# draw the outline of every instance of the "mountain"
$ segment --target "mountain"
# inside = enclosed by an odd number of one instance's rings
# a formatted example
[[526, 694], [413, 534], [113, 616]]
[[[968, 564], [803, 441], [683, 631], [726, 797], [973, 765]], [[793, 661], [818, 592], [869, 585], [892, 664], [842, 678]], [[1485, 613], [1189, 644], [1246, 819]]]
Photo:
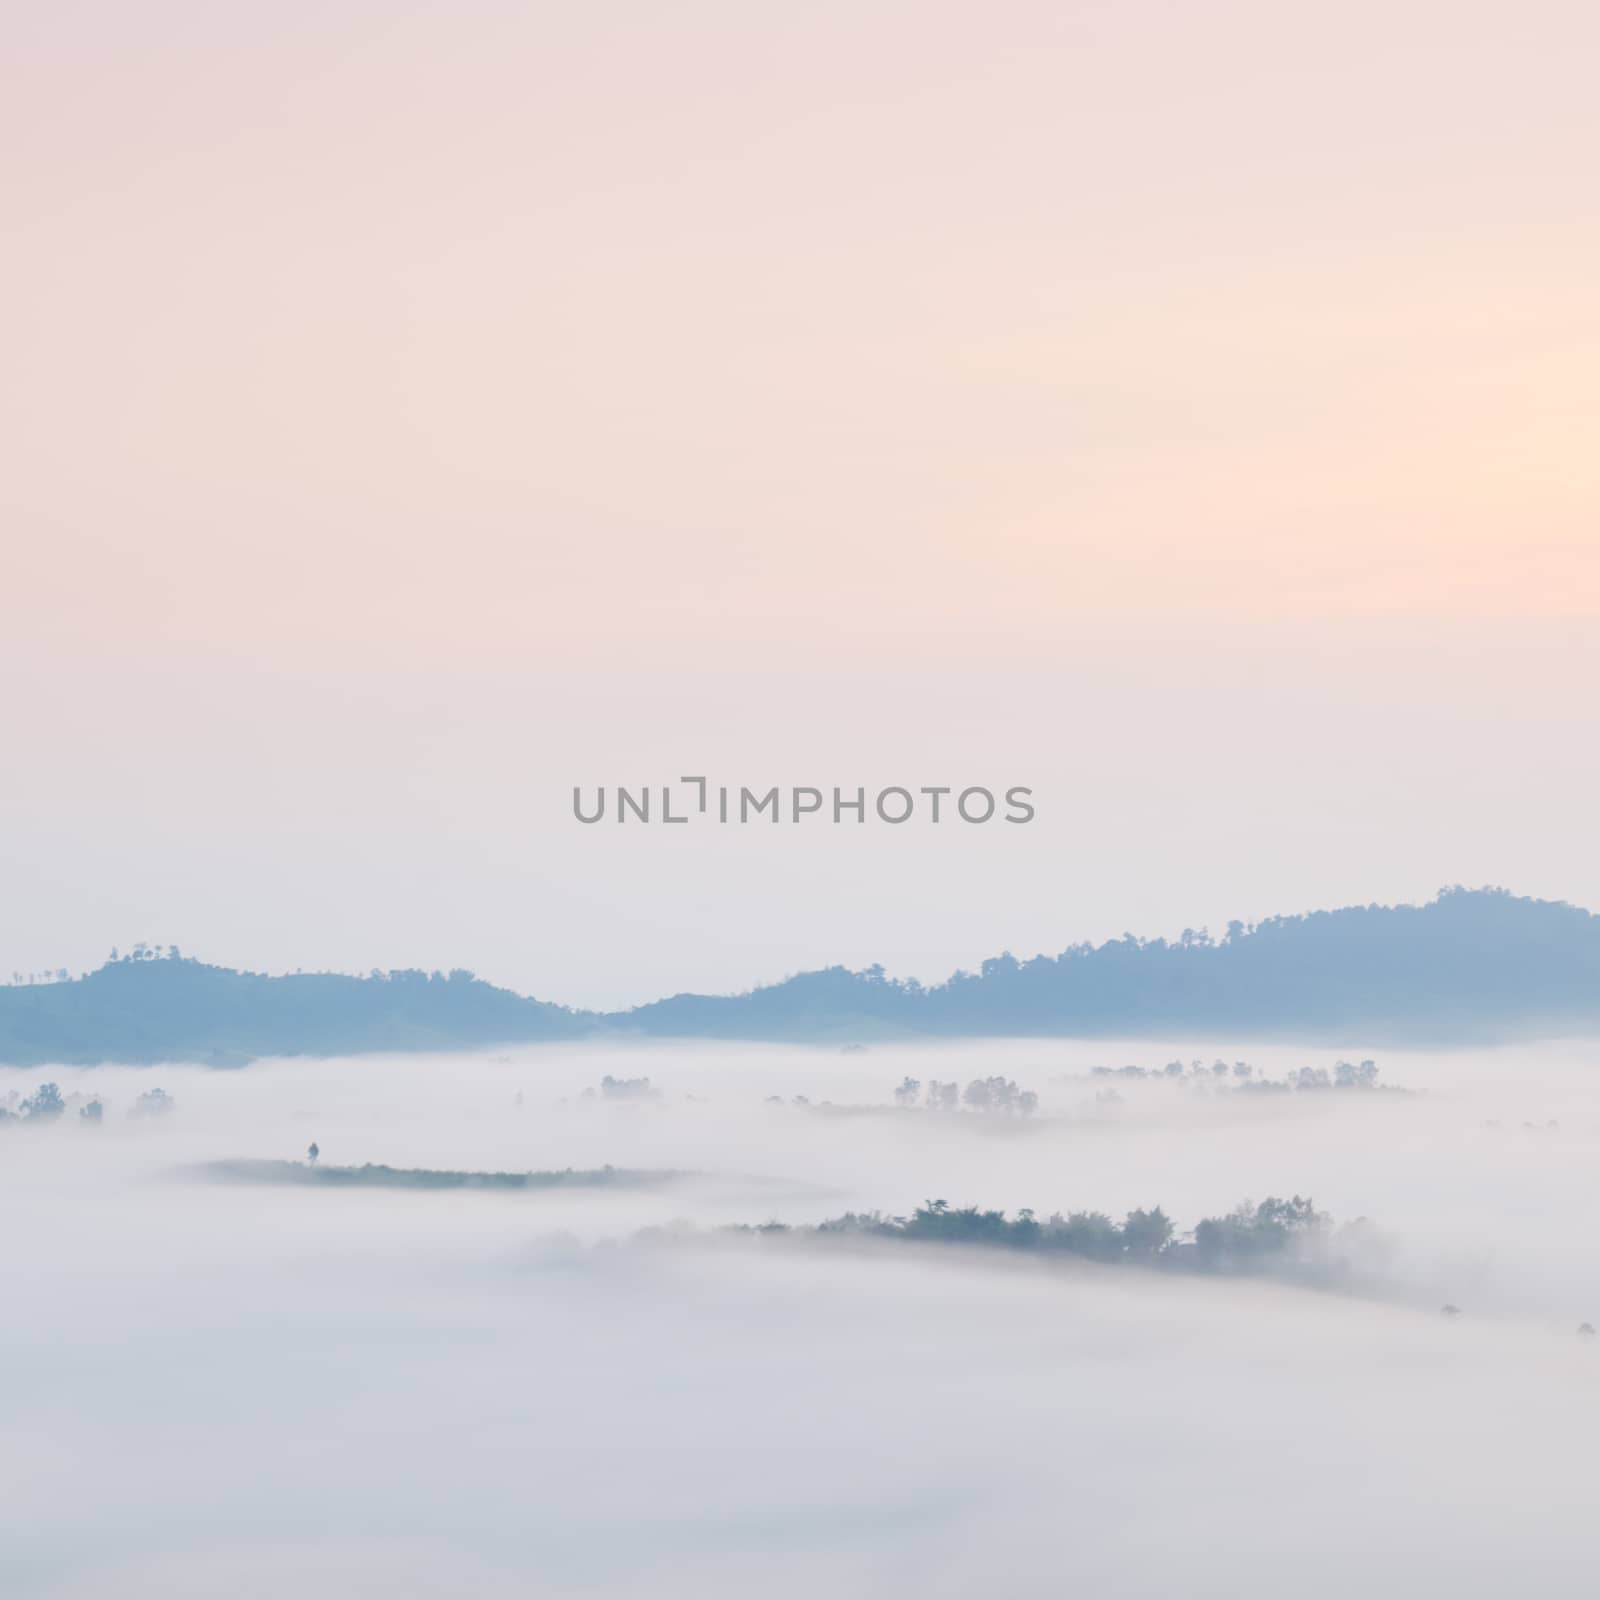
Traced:
[[1517, 897], [1501, 890], [1453, 889], [1422, 906], [1364, 906], [1231, 925], [1222, 940], [1188, 934], [1178, 942], [1124, 938], [1021, 961], [1004, 954], [934, 987], [888, 979], [881, 969], [824, 968], [731, 997], [683, 994], [610, 1015], [579, 1012], [500, 990], [464, 972], [264, 976], [176, 958], [115, 961], [74, 981], [0, 988], [0, 1063], [190, 1060], [230, 1065], [263, 1055], [435, 1050], [517, 1042], [624, 1036], [814, 1041], [1001, 1036], [1220, 1036], [1378, 1043], [1479, 1042], [1600, 1030], [1600, 917], [1568, 904]]
[[735, 997], [674, 996], [609, 1020], [646, 1034], [758, 1039], [899, 1036], [1153, 1036], [1194, 1034], [1397, 1042], [1488, 1040], [1600, 1029], [1600, 917], [1568, 904], [1515, 897], [1505, 891], [1451, 889], [1424, 906], [1367, 906], [1273, 918], [1251, 927], [1234, 922], [1223, 939], [1189, 935], [1177, 942], [1124, 938], [1021, 961], [1004, 954], [932, 988], [887, 979], [880, 969], [812, 971]]
[[257, 1056], [441, 1050], [521, 1040], [571, 1039], [589, 1031], [589, 1020], [564, 1009], [497, 988], [460, 971], [445, 976], [407, 970], [361, 978], [332, 974], [262, 975], [213, 966], [185, 958], [136, 960], [123, 958], [75, 980], [0, 988], [0, 1061], [8, 1064], [186, 1061], [235, 1066]]

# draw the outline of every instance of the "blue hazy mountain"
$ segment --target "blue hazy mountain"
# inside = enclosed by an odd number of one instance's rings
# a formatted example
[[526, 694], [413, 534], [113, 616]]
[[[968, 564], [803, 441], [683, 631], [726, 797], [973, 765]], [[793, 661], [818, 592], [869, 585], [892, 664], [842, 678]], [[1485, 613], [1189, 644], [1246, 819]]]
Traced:
[[117, 960], [77, 980], [0, 988], [0, 1061], [14, 1063], [185, 1060], [231, 1064], [262, 1055], [408, 1051], [621, 1035], [828, 1042], [974, 1036], [1215, 1036], [1373, 1042], [1482, 1041], [1600, 1030], [1600, 917], [1568, 904], [1517, 897], [1503, 891], [1455, 889], [1422, 906], [1363, 906], [1231, 925], [1223, 937], [1189, 933], [1176, 941], [1128, 937], [1022, 961], [1003, 954], [932, 987], [889, 979], [881, 968], [813, 970], [736, 996], [682, 994], [615, 1014], [581, 1013], [498, 989], [464, 972], [264, 976], [177, 958]]
[[905, 1036], [1152, 1036], [1196, 1034], [1385, 1042], [1483, 1040], [1588, 1031], [1600, 1028], [1600, 917], [1568, 904], [1517, 897], [1505, 891], [1451, 889], [1423, 906], [1361, 906], [1231, 925], [1221, 939], [1189, 932], [1179, 940], [1124, 938], [1020, 961], [1005, 953], [933, 987], [889, 980], [879, 968], [814, 970], [733, 998], [679, 994], [609, 1021], [651, 1035], [778, 1039]]
[[411, 970], [360, 977], [331, 974], [269, 975], [241, 972], [179, 957], [122, 958], [75, 980], [0, 987], [0, 1060], [11, 1064], [188, 1061], [234, 1066], [257, 1056], [441, 1050], [521, 1040], [563, 1039], [582, 1035], [592, 1024], [567, 1010], [494, 987], [463, 971], [443, 975]]

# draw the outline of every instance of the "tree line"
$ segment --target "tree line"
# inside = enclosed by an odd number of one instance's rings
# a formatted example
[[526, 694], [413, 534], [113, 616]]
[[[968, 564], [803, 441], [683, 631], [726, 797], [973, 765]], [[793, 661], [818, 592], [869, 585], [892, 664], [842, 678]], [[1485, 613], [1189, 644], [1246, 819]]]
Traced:
[[1330, 1280], [1376, 1264], [1387, 1253], [1381, 1233], [1366, 1218], [1338, 1226], [1306, 1196], [1246, 1201], [1224, 1214], [1202, 1218], [1191, 1231], [1181, 1232], [1162, 1207], [1130, 1210], [1120, 1221], [1101, 1211], [1054, 1212], [1044, 1218], [1027, 1208], [1010, 1217], [1005, 1211], [974, 1206], [953, 1207], [945, 1199], [930, 1199], [906, 1217], [873, 1212], [849, 1212], [807, 1228], [785, 1224], [737, 1225], [734, 1231], [834, 1238], [849, 1236], [938, 1245], [953, 1245], [1072, 1257], [1107, 1265], [1128, 1265], [1215, 1274], [1267, 1273]]
[[[80, 1093], [65, 1095], [54, 1081], [40, 1084], [31, 1095], [23, 1097], [13, 1090], [0, 1099], [0, 1122], [48, 1124], [75, 1113], [83, 1123], [98, 1124], [104, 1120], [106, 1103], [98, 1096], [86, 1096]], [[138, 1094], [131, 1105], [131, 1114], [137, 1116], [153, 1116], [167, 1113], [175, 1107], [175, 1099], [163, 1089], [156, 1087]]]

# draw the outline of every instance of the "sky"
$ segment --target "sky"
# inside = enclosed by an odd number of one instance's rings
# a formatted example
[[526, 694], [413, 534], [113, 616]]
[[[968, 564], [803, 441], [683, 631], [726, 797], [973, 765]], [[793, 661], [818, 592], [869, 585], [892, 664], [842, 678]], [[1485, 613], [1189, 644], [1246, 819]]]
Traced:
[[[466, 966], [540, 997], [609, 1007], [688, 988], [729, 989], [834, 960], [933, 979], [988, 956], [1356, 901], [1425, 898], [1446, 882], [1489, 883], [1598, 906], [1600, 523], [1600, 228], [1592, 201], [1600, 18], [1588, 4], [1115, 5], [822, 3], [786, 12], [735, 5], [71, 4], [0, 15], [10, 83], [0, 108], [0, 428], [0, 667], [12, 689], [0, 718], [0, 972], [86, 967], [141, 938], [252, 969]], [[734, 784], [1032, 786], [1038, 815], [1027, 828], [583, 829], [570, 816], [573, 785], [664, 784], [691, 772]]]

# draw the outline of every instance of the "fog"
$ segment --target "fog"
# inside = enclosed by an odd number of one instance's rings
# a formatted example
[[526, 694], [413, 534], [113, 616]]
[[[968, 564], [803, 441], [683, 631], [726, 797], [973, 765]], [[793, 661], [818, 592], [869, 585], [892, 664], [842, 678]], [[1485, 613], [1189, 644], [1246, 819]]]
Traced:
[[[1600, 1344], [1575, 1330], [1600, 1318], [1600, 1045], [1583, 1041], [1458, 1054], [1381, 1053], [1381, 1083], [1408, 1091], [1241, 1092], [1230, 1077], [1096, 1077], [1094, 1066], [1244, 1059], [1270, 1077], [1372, 1051], [1250, 1046], [1221, 1040], [970, 1043], [851, 1052], [728, 1045], [538, 1047], [468, 1056], [269, 1061], [227, 1073], [182, 1066], [6, 1071], [0, 1093], [18, 1103], [53, 1081], [68, 1101], [59, 1118], [0, 1122], [0, 1191], [6, 1215], [0, 1590], [16, 1596], [862, 1596], [1255, 1595], [1592, 1594], [1599, 1573], [1583, 1491], [1596, 1434]], [[1370, 1217], [1392, 1245], [1381, 1272], [1332, 1289], [867, 1239], [733, 1233], [727, 1223], [812, 1224], [854, 1209], [903, 1215], [927, 1200], [1049, 1212], [1162, 1206], [1181, 1230], [1252, 1198], [1300, 1193], [1340, 1220]], [[676, 1182], [638, 1187], [432, 1192], [208, 1182], [205, 1164], [239, 1158], [301, 1161], [315, 1141], [323, 1168], [376, 1165], [452, 1170], [673, 1169]], [[895, 1109], [898, 1083], [998, 1074], [1039, 1095], [1031, 1118]], [[605, 1077], [651, 1079], [652, 1099], [594, 1095]], [[173, 1109], [137, 1115], [137, 1097], [160, 1086]]]

